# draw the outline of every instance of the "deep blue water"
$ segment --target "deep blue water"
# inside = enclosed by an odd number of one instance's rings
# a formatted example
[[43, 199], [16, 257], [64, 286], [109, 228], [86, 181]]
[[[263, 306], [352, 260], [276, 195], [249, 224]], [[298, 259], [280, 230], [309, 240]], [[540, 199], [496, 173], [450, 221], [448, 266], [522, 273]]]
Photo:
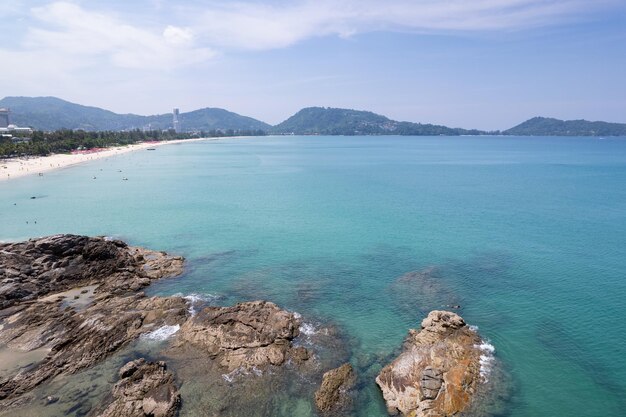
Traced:
[[[222, 304], [251, 299], [267, 298], [314, 321], [337, 323], [350, 342], [355, 364], [363, 355], [386, 354], [399, 347], [409, 328], [417, 327], [427, 310], [451, 300], [461, 305], [460, 314], [490, 340], [509, 377], [511, 387], [504, 412], [511, 416], [620, 416], [626, 408], [626, 139], [477, 137], [270, 137], [166, 145], [152, 152], [140, 151], [46, 174], [0, 183], [0, 240], [16, 240], [56, 233], [102, 234], [123, 238], [128, 242], [184, 255], [190, 261], [187, 275], [157, 284], [150, 292], [159, 294], [190, 293], [218, 295]], [[432, 294], [403, 294], [394, 290], [394, 282], [407, 272], [424, 270], [435, 266], [437, 285]], [[380, 415], [384, 410], [373, 382], [362, 389], [360, 415]]]

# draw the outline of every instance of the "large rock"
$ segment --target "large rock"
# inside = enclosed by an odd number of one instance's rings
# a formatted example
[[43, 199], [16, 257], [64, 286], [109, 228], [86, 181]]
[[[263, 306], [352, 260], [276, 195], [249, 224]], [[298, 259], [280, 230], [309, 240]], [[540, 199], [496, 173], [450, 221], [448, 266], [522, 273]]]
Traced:
[[158, 297], [146, 298], [140, 294], [132, 296], [109, 298], [96, 303], [84, 311], [78, 313], [66, 308], [59, 308], [59, 303], [36, 303], [8, 319], [12, 320], [0, 334], [0, 339], [7, 347], [21, 351], [29, 351], [49, 346], [50, 351], [42, 362], [20, 372], [9, 379], [0, 382], [0, 399], [12, 398], [25, 393], [49, 378], [63, 374], [71, 374], [90, 367], [102, 360], [137, 338], [141, 334], [155, 330], [162, 326], [172, 326], [182, 324], [188, 316], [186, 300], [178, 297], [164, 298]]
[[348, 363], [324, 373], [321, 386], [315, 394], [315, 405], [322, 416], [332, 416], [344, 414], [352, 408], [353, 403], [350, 394], [350, 390], [354, 387], [356, 380], [352, 366]]
[[103, 238], [72, 235], [56, 235], [22, 242], [0, 244], [0, 310], [22, 302], [31, 301], [50, 293], [66, 291], [73, 288], [95, 284], [99, 285], [98, 291], [118, 294], [130, 291], [135, 291], [150, 284], [152, 280], [180, 274], [183, 269], [183, 258], [169, 256], [164, 253], [129, 246], [122, 241]]
[[290, 357], [307, 360], [309, 354], [304, 354], [301, 348], [294, 348], [291, 342], [299, 333], [299, 320], [294, 314], [281, 309], [271, 302], [263, 301], [255, 301], [236, 304], [231, 307], [207, 307], [185, 323], [178, 334], [178, 346], [189, 344], [200, 349], [211, 358], [217, 361], [219, 365], [229, 371], [239, 368], [249, 369], [265, 367], [269, 365], [281, 365]]
[[156, 279], [182, 272], [183, 258], [169, 256], [165, 253], [130, 247], [125, 242], [71, 235], [59, 235], [0, 246], [0, 346], [23, 352], [29, 352], [38, 349], [48, 349], [49, 353], [44, 359], [12, 375], [4, 375], [0, 380], [0, 400], [13, 400], [54, 376], [73, 373], [91, 366], [114, 353], [142, 334], [166, 326], [181, 325], [189, 315], [187, 302], [179, 297], [148, 297], [136, 291]]
[[419, 417], [439, 417], [456, 415], [466, 410], [471, 403], [481, 378], [480, 372], [481, 340], [477, 333], [468, 327], [462, 318], [455, 313], [443, 311], [432, 311], [422, 322], [420, 331], [410, 330], [402, 353], [390, 364], [383, 368], [376, 380], [382, 391], [389, 413], [393, 415], [400, 413], [406, 416]]
[[113, 400], [98, 417], [174, 417], [177, 413], [180, 406], [180, 395], [174, 381], [174, 375], [168, 371], [165, 362], [146, 362], [143, 358], [128, 363], [121, 368], [119, 374], [121, 380], [114, 385], [112, 392]]

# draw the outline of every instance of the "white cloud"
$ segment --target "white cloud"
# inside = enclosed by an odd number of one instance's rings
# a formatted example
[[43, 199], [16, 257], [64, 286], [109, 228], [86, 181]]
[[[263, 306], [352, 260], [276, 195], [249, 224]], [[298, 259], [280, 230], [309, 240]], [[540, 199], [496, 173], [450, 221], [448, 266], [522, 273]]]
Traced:
[[164, 29], [163, 36], [168, 44], [176, 46], [183, 46], [192, 44], [194, 39], [193, 32], [188, 28], [183, 28], [170, 25]]
[[[467, 32], [523, 29], [558, 23], [618, 0], [530, 0], [278, 0], [270, 1], [248, 0], [233, 0], [186, 1], [184, 7], [174, 1], [146, 0], [148, 4], [137, 4], [125, 8], [126, 18], [110, 12], [88, 9], [85, 2], [54, 1], [31, 9], [20, 33], [26, 32], [19, 49], [0, 50], [0, 55], [15, 54], [31, 57], [47, 57], [79, 67], [89, 65], [111, 65], [119, 68], [168, 70], [206, 62], [217, 54], [215, 48], [226, 49], [232, 48], [261, 50], [287, 47], [312, 37], [335, 36], [346, 37], [373, 31], [438, 32]], [[0, 16], [25, 10], [25, 0], [0, 2]], [[184, 27], [169, 20], [175, 17], [185, 23]]]
[[195, 46], [191, 29], [168, 26], [163, 30], [144, 28], [127, 23], [121, 19], [104, 13], [89, 11], [75, 4], [66, 2], [56, 2], [45, 6], [32, 9], [32, 17], [36, 23], [29, 28], [24, 41], [24, 52], [56, 55], [62, 57], [71, 57], [77, 60], [96, 60], [100, 58], [116, 67], [142, 69], [170, 69], [205, 61], [216, 54], [211, 48]]
[[384, 1], [365, 0], [300, 0], [296, 1], [265, 4], [254, 1], [230, 1], [210, 2], [199, 15], [197, 27], [209, 44], [249, 49], [264, 49], [285, 47], [309, 38], [333, 35], [345, 37], [360, 33], [375, 31], [451, 32], [514, 30], [557, 24], [573, 17], [583, 15], [592, 9], [616, 2], [612, 0], [599, 0], [592, 2], [580, 0], [391, 0]]

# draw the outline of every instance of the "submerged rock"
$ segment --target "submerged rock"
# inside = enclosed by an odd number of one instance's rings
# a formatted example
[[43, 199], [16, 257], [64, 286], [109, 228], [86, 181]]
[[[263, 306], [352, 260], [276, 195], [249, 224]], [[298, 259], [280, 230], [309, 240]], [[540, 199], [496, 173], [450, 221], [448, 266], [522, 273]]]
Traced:
[[459, 298], [451, 287], [445, 281], [440, 268], [432, 266], [422, 270], [409, 272], [401, 276], [391, 283], [388, 289], [394, 300], [393, 305], [400, 309], [404, 314], [409, 314], [412, 318], [417, 310], [426, 313], [434, 309], [449, 308], [460, 308], [461, 303]]
[[390, 364], [383, 368], [376, 380], [383, 394], [389, 413], [415, 417], [433, 417], [457, 415], [468, 408], [481, 381], [481, 340], [477, 333], [469, 328], [461, 317], [454, 313], [445, 311], [432, 311], [422, 322], [420, 331], [410, 330], [402, 353]]
[[299, 333], [299, 321], [294, 314], [281, 309], [273, 303], [265, 301], [243, 302], [231, 307], [207, 307], [183, 324], [178, 334], [177, 343], [179, 347], [189, 344], [201, 350], [229, 372], [239, 368], [248, 369], [265, 367], [269, 365], [281, 365], [292, 356], [299, 361], [308, 359], [308, 353], [301, 348], [294, 348], [291, 342]]
[[155, 417], [172, 417], [176, 415], [181, 404], [180, 395], [174, 381], [174, 375], [168, 371], [165, 362], [147, 362], [142, 358], [128, 363], [120, 369], [119, 374], [121, 380], [115, 384], [112, 390], [113, 401], [97, 417], [144, 417], [148, 416]]
[[352, 409], [353, 403], [352, 398], [349, 391], [355, 386], [356, 378], [352, 366], [348, 363], [324, 373], [321, 386], [315, 394], [315, 405], [322, 416], [334, 416], [344, 414]]

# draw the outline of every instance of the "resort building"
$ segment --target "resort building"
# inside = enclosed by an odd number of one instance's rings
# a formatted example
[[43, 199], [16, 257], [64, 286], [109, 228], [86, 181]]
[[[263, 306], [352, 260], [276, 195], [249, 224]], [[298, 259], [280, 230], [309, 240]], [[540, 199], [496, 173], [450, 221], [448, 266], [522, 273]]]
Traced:
[[179, 117], [180, 113], [178, 108], [174, 108], [173, 111], [173, 127], [175, 132], [178, 133], [182, 130], [181, 129]]
[[0, 128], [7, 128], [10, 124], [10, 110], [7, 108], [0, 108]]

